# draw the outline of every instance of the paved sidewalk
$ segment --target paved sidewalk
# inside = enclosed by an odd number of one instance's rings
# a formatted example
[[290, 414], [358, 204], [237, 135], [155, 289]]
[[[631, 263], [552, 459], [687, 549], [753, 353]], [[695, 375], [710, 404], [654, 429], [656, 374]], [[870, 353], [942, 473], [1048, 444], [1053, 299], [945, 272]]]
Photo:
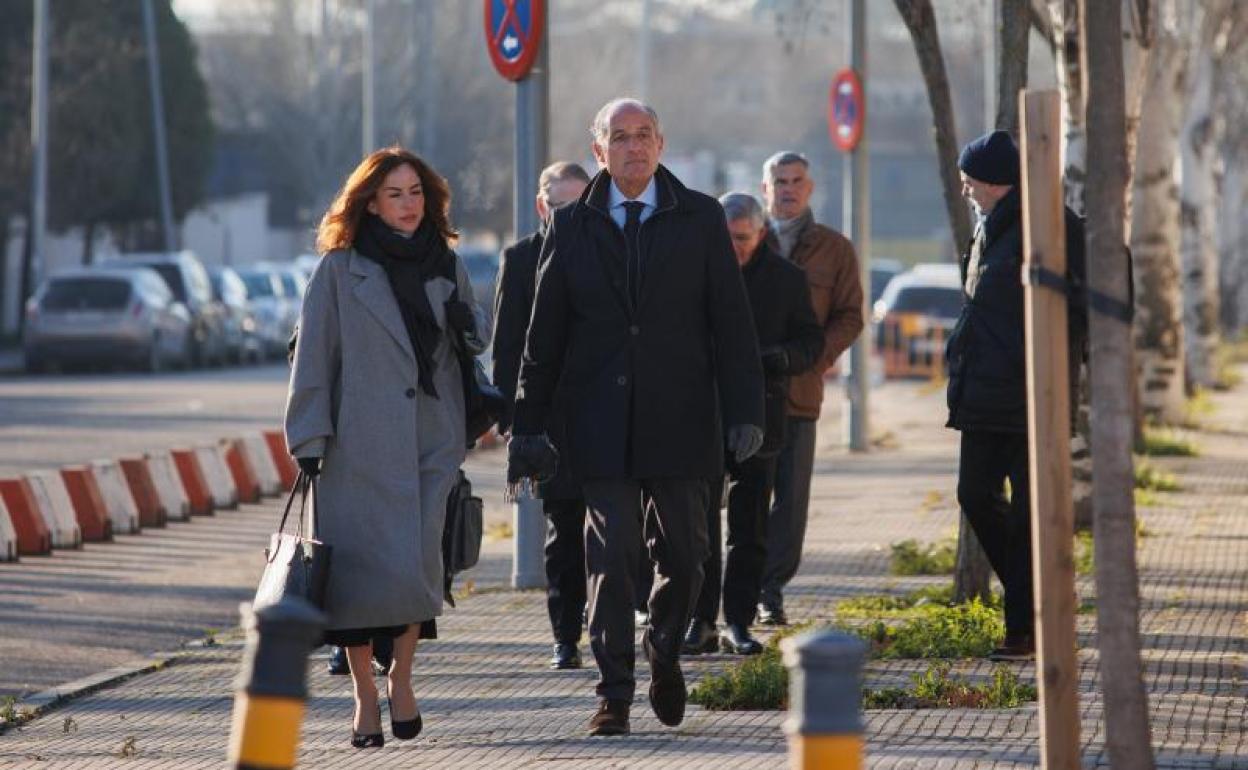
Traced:
[[[781, 712], [708, 712], [694, 706], [677, 730], [660, 726], [645, 704], [644, 658], [630, 738], [588, 739], [582, 734], [593, 705], [594, 671], [552, 672], [545, 669], [549, 637], [541, 592], [507, 590], [509, 541], [488, 542], [482, 565], [468, 576], [474, 591], [439, 620], [441, 638], [417, 652], [416, 683], [426, 726], [419, 740], [361, 754], [347, 746], [351, 703], [349, 679], [325, 676], [323, 650], [309, 664], [310, 699], [300, 761], [307, 768], [405, 767], [456, 768], [782, 768], [787, 760]], [[1248, 392], [1215, 395], [1217, 430], [1196, 434], [1203, 457], [1150, 461], [1177, 475], [1185, 491], [1160, 495], [1160, 505], [1141, 511], [1149, 536], [1141, 539], [1144, 650], [1159, 767], [1248, 769], [1244, 651], [1248, 539]], [[836, 448], [842, 432], [836, 413], [823, 420], [806, 557], [787, 601], [792, 617], [829, 618], [836, 601], [857, 593], [906, 590], [948, 579], [888, 577], [888, 545], [908, 537], [935, 541], [955, 531], [956, 434], [943, 430], [943, 392], [919, 384], [889, 385], [873, 402], [884, 447], [867, 456], [851, 456]], [[165, 667], [66, 704], [0, 737], [0, 768], [218, 768], [223, 764], [241, 643], [227, 636], [217, 646], [188, 651]], [[876, 768], [1021, 768], [1037, 766], [1038, 715], [1035, 706], [1011, 711], [936, 710], [871, 711], [866, 716], [868, 766]], [[1085, 767], [1105, 767], [1102, 704], [1096, 686], [1095, 615], [1079, 617]], [[902, 682], [922, 663], [881, 662], [870, 664], [866, 677], [872, 687]], [[692, 680], [732, 661], [716, 654], [685, 662]], [[988, 664], [971, 660], [954, 665], [959, 672], [986, 676]], [[1080, 579], [1080, 600], [1093, 599], [1090, 579]], [[479, 472], [501, 458], [477, 458]], [[1024, 678], [1034, 678], [1033, 666], [1023, 666]]]

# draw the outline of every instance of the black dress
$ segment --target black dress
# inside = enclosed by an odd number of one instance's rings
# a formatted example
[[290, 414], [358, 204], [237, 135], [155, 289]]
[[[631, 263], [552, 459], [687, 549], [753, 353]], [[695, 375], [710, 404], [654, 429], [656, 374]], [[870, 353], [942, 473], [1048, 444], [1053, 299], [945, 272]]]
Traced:
[[[324, 637], [324, 643], [329, 645], [345, 647], [355, 647], [369, 645], [374, 637], [384, 637], [395, 638], [402, 635], [408, 629], [411, 624], [403, 625], [355, 629], [338, 629], [326, 631]], [[419, 639], [426, 640], [437, 639], [436, 619], [429, 619], [418, 624], [420, 629]]]

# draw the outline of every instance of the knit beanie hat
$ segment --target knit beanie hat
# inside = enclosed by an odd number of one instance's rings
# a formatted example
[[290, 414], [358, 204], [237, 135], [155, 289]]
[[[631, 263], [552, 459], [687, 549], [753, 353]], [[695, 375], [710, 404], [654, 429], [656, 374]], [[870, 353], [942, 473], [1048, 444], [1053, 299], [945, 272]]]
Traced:
[[1001, 130], [996, 130], [971, 141], [962, 150], [958, 160], [958, 166], [967, 176], [984, 183], [998, 185], [1015, 185], [1019, 184], [1020, 168], [1020, 160], [1017, 146], [1008, 132]]

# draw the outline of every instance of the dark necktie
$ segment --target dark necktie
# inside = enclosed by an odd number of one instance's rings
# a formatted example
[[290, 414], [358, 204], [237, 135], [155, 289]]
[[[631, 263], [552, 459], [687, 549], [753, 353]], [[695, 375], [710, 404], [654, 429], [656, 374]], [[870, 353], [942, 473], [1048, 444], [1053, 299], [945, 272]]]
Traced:
[[626, 268], [627, 272], [627, 284], [628, 294], [633, 307], [636, 308], [639, 302], [641, 277], [639, 232], [641, 221], [641, 214], [646, 204], [638, 201], [628, 201], [623, 204], [626, 215], [623, 230], [626, 244], [627, 260]]

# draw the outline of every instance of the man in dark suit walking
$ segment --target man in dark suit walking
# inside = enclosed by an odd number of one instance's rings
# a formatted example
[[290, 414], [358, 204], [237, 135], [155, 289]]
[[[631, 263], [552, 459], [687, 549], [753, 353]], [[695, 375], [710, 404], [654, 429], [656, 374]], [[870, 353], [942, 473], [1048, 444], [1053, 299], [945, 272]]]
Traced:
[[580, 480], [587, 505], [586, 552], [589, 578], [591, 646], [600, 672], [599, 707], [588, 725], [591, 735], [625, 735], [635, 688], [633, 586], [637, 578], [641, 531], [656, 574], [642, 643], [651, 671], [649, 702], [660, 721], [670, 726], [682, 722], [687, 695], [679, 660], [682, 636], [702, 581], [702, 564], [709, 551], [705, 516], [710, 480], [723, 476], [725, 446], [739, 463], [756, 453], [763, 440], [763, 375], [750, 308], [721, 208], [715, 199], [687, 188], [658, 162], [664, 144], [657, 115], [651, 107], [632, 99], [616, 99], [603, 106], [592, 123], [593, 151], [602, 169], [578, 201], [556, 212], [543, 245], [543, 261], [520, 375], [509, 455], [509, 476], [539, 464], [549, 449], [542, 439], [552, 405], [557, 402], [566, 419], [567, 439], [561, 458]]
[[[502, 253], [494, 306], [495, 327], [492, 348], [494, 381], [507, 399], [507, 411], [499, 425], [500, 433], [509, 432], [520, 365], [533, 304], [540, 253], [550, 218], [556, 208], [578, 198], [591, 179], [579, 163], [559, 162], [546, 167], [540, 174], [536, 204], [540, 225], [538, 230], [505, 249]], [[544, 562], [547, 581], [547, 604], [554, 640], [554, 650], [550, 663], [552, 669], [576, 669], [582, 667], [579, 646], [586, 596], [584, 541], [585, 503], [580, 488], [564, 463], [554, 479], [542, 484], [539, 489], [547, 524]], [[557, 418], [546, 432], [558, 450], [563, 444]]]

